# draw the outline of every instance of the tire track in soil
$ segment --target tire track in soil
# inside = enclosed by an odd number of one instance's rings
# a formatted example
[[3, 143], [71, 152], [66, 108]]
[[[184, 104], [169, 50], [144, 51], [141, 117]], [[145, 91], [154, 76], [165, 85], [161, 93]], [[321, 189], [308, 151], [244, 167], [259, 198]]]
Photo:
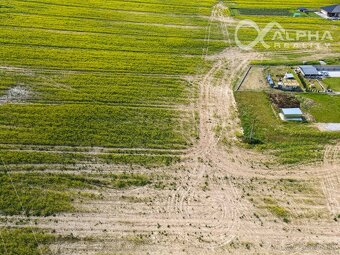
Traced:
[[[224, 77], [223, 77], [216, 82], [214, 79], [215, 74], [222, 69], [226, 69], [230, 63], [231, 55], [225, 52], [220, 58], [218, 55], [216, 63], [204, 77], [201, 83], [201, 106], [205, 107], [210, 106], [219, 107], [220, 104], [225, 109], [235, 108], [235, 103], [232, 97], [233, 96], [230, 85], [232, 80], [235, 76], [246, 64], [250, 58], [240, 60], [232, 61], [232, 65], [228, 70], [233, 70], [230, 76], [230, 72], [226, 72]], [[232, 215], [226, 222], [227, 227], [222, 239], [218, 241], [215, 240], [216, 245], [215, 245], [210, 248], [215, 248], [227, 244], [233, 240], [235, 236], [236, 230], [239, 224], [238, 218], [242, 216], [241, 211], [246, 211], [246, 207], [240, 202], [240, 196], [236, 188], [230, 180], [229, 185], [231, 190], [228, 194], [228, 196], [224, 196], [220, 201], [222, 210], [221, 221], [217, 222], [214, 229], [221, 229], [223, 220], [225, 220], [227, 215]], [[205, 167], [219, 167], [215, 165], [210, 166], [215, 159], [210, 159], [209, 155], [219, 155], [219, 145], [222, 136], [220, 135], [216, 137], [211, 126], [206, 130], [206, 123], [210, 123], [210, 117], [213, 115], [211, 110], [207, 112], [203, 110], [200, 114], [201, 125], [200, 130], [201, 139], [196, 154], [205, 159], [206, 160], [202, 162], [209, 165]], [[190, 187], [181, 199], [182, 205], [183, 207], [183, 201], [187, 201], [187, 206], [189, 206], [190, 198], [195, 196], [194, 190]], [[203, 177], [207, 172], [205, 168], [198, 176], [197, 174], [196, 186], [202, 181]], [[211, 104], [220, 92], [230, 98], [220, 98], [217, 104]], [[217, 88], [215, 86], [223, 88], [217, 95], [213, 88]], [[227, 172], [224, 166], [220, 167], [220, 171]], [[212, 15], [216, 15], [220, 11], [214, 11]], [[229, 115], [224, 109], [223, 114], [227, 116]], [[227, 103], [229, 107], [225, 107], [224, 103]], [[209, 173], [214, 172], [214, 170], [209, 170]], [[203, 148], [209, 148], [206, 152]], [[222, 30], [226, 26], [221, 26]], [[226, 185], [221, 185], [218, 187], [223, 187]], [[236, 67], [234, 63], [238, 63]], [[227, 155], [220, 155], [222, 157]], [[233, 207], [229, 205], [234, 204]], [[178, 210], [182, 212], [184, 210]]]
[[340, 213], [340, 142], [335, 145], [327, 145], [325, 149], [324, 155], [324, 159], [323, 168], [324, 168], [319, 175], [322, 190], [324, 194], [327, 201], [327, 206], [330, 212], [335, 216]]
[[[189, 158], [193, 158], [194, 164], [191, 177], [181, 178], [187, 179], [191, 186], [180, 185], [176, 191], [172, 194], [168, 208], [175, 207], [174, 211], [180, 212], [178, 217], [189, 218], [196, 212], [191, 203], [196, 197], [200, 197], [200, 190], [205, 175], [212, 173], [214, 177], [214, 172], [211, 160], [209, 155], [215, 153], [222, 135], [216, 136], [213, 130], [213, 125], [206, 126], [208, 122], [212, 123], [210, 119], [215, 108], [219, 107], [218, 103], [222, 103], [222, 107], [224, 102], [213, 103], [214, 97], [218, 96], [215, 92], [221, 92], [213, 89], [214, 86], [223, 87], [225, 92], [221, 94], [232, 95], [229, 82], [222, 86], [229, 72], [225, 72], [223, 77], [216, 81], [215, 77], [217, 73], [228, 66], [229, 58], [228, 54], [223, 54], [222, 58], [218, 58], [216, 62], [209, 71], [203, 78], [200, 84], [199, 114], [200, 116], [200, 140], [194, 151], [191, 154]], [[238, 194], [230, 181], [227, 188], [224, 182], [219, 184], [218, 188], [227, 189], [229, 188], [231, 192], [223, 192], [222, 197], [214, 203], [219, 207], [221, 212], [214, 217], [220, 219], [211, 228], [211, 234], [215, 231], [220, 232], [221, 228], [225, 230], [221, 236], [216, 236], [209, 238], [214, 240], [215, 245], [210, 245], [211, 249], [228, 243], [233, 240], [236, 226], [239, 222], [237, 220], [240, 216], [240, 211], [235, 209], [239, 206]], [[207, 58], [209, 45], [209, 41], [212, 22], [215, 18], [221, 16], [221, 5], [218, 5], [213, 8], [211, 18], [208, 26], [206, 39], [208, 48], [204, 51]], [[229, 38], [225, 38], [228, 34], [223, 30], [224, 39], [229, 41]], [[247, 61], [242, 61], [239, 66], [241, 66]], [[227, 29], [222, 24], [221, 29]], [[230, 100], [225, 100], [225, 102], [233, 102]], [[236, 203], [236, 206], [229, 206]], [[208, 246], [205, 242], [204, 247]]]

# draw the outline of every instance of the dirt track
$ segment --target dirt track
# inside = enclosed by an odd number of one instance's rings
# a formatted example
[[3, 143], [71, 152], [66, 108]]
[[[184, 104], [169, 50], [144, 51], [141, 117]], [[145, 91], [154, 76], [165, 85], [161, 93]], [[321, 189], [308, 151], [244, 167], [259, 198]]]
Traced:
[[[54, 251], [64, 255], [87, 254], [269, 254], [338, 254], [340, 247], [340, 223], [333, 220], [335, 214], [340, 212], [339, 145], [326, 148], [324, 165], [291, 168], [267, 169], [260, 162], [269, 158], [235, 147], [237, 133], [241, 132], [232, 89], [232, 81], [244, 71], [251, 60], [259, 57], [255, 52], [247, 53], [231, 48], [215, 56], [208, 56], [208, 48], [203, 56], [214, 62], [210, 70], [202, 77], [197, 78], [200, 85], [200, 93], [197, 105], [200, 121], [199, 128], [200, 138], [194, 148], [187, 153], [181, 163], [167, 168], [149, 170], [141, 168], [127, 170], [157, 174], [163, 178], [164, 188], [146, 187], [121, 191], [107, 190], [102, 192], [104, 200], [77, 202], [82, 213], [66, 214], [43, 218], [31, 218], [31, 225], [36, 220], [39, 227], [55, 229], [57, 234], [75, 236], [79, 241], [61, 243], [52, 247]], [[270, 196], [291, 211], [292, 219], [290, 223], [284, 222], [254, 201], [260, 201], [263, 196]], [[309, 187], [300, 192], [279, 186], [281, 178], [294, 178]], [[227, 23], [221, 15], [221, 5], [214, 7], [211, 20], [220, 20], [223, 30]], [[118, 167], [112, 165], [110, 170], [115, 171]], [[209, 40], [209, 26], [207, 32], [207, 45]], [[229, 40], [226, 32], [224, 40]]]

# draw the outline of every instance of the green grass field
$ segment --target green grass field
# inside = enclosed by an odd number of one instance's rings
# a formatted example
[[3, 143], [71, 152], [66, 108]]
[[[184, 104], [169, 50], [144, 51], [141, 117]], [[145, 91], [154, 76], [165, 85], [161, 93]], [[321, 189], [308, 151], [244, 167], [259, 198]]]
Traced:
[[[201, 58], [203, 49], [207, 46], [205, 41], [207, 20], [204, 16], [209, 16], [215, 1], [211, 0], [183, 2], [174, 0], [166, 2], [155, 0], [145, 2], [137, 1], [108, 1], [94, 0], [85, 2], [76, 0], [68, 1], [59, 0], [45, 1], [34, 1], [6, 0], [1, 2], [0, 15], [0, 96], [6, 96], [10, 90], [19, 87], [29, 92], [29, 96], [19, 103], [11, 102], [0, 105], [0, 138], [2, 144], [13, 145], [10, 151], [3, 149], [2, 153], [6, 163], [71, 163], [89, 161], [157, 165], [167, 164], [179, 160], [172, 150], [185, 149], [191, 146], [196, 133], [194, 113], [184, 108], [194, 99], [196, 87], [188, 82], [185, 77], [202, 73], [207, 65]], [[65, 155], [51, 152], [47, 153], [36, 152], [31, 148], [21, 148], [21, 152], [13, 158], [8, 154], [13, 154], [14, 146], [37, 145], [42, 150], [47, 150], [45, 146], [78, 146], [114, 148], [123, 149], [118, 153], [106, 153], [96, 156], [76, 153]], [[216, 27], [212, 26], [210, 38], [215, 39], [209, 43], [209, 51], [215, 52], [227, 46]], [[139, 155], [129, 153], [126, 149], [155, 149], [151, 152], [146, 150]], [[167, 155], [156, 150], [169, 150]]]
[[[212, 55], [228, 46], [221, 34], [217, 23], [211, 25], [209, 46], [206, 40], [207, 28], [214, 0], [192, 1], [168, 0], [129, 1], [77, 0], [67, 1], [61, 0], [39, 1], [3, 0], [0, 5], [0, 165], [0, 198], [0, 215], [23, 215], [46, 216], [64, 212], [75, 212], [73, 200], [98, 199], [90, 191], [103, 188], [118, 189], [147, 185], [153, 180], [147, 175], [113, 174], [83, 175], [36, 172], [48, 169], [77, 171], [88, 164], [118, 164], [152, 166], [168, 165], [178, 161], [185, 150], [191, 147], [198, 135], [195, 108], [189, 106], [196, 101], [197, 85], [188, 81], [188, 77], [202, 74], [211, 65], [202, 59], [204, 49], [208, 47]], [[26, 254], [38, 254], [33, 247]]]
[[333, 91], [340, 92], [340, 78], [327, 78], [322, 81], [327, 87], [328, 88], [332, 89]]
[[315, 118], [316, 122], [331, 123], [340, 123], [340, 96], [333, 96], [318, 94], [304, 94], [298, 97], [301, 98], [303, 109], [311, 114]]

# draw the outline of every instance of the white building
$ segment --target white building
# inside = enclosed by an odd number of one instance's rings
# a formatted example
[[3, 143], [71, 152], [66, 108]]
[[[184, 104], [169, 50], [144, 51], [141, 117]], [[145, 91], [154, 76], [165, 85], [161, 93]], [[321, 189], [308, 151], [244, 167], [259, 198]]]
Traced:
[[303, 114], [300, 108], [281, 108], [279, 114], [281, 119], [285, 121], [303, 121]]

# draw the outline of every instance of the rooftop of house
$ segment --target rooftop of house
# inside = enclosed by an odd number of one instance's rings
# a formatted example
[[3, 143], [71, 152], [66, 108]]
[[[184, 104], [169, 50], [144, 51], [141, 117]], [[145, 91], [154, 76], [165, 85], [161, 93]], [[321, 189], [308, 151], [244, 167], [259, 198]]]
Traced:
[[340, 6], [338, 3], [337, 5], [333, 5], [329, 6], [321, 7], [321, 9], [326, 11], [330, 13], [340, 13]]
[[302, 65], [304, 66], [300, 66], [300, 68], [305, 75], [318, 75], [318, 71], [314, 66], [310, 65]]

